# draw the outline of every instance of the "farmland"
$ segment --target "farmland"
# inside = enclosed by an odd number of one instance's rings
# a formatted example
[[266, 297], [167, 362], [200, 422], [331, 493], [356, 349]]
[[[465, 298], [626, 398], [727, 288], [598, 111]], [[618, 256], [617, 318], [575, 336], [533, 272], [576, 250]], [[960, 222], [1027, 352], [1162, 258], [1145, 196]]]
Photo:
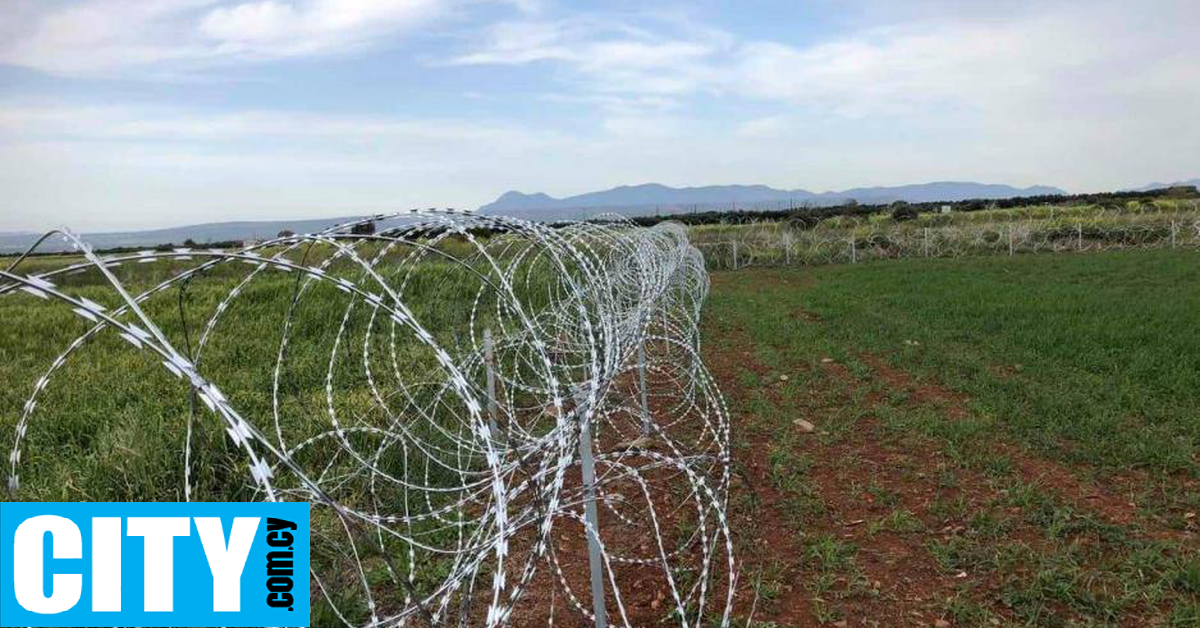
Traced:
[[[1200, 509], [1200, 333], [1200, 272], [1195, 249], [1165, 246], [1051, 255], [935, 256], [784, 268], [753, 267], [714, 274], [701, 325], [704, 359], [729, 405], [734, 473], [728, 499], [740, 570], [735, 617], [754, 626], [1195, 626], [1200, 620], [1200, 550], [1196, 514]], [[416, 386], [415, 401], [375, 400], [358, 363], [411, 382], [439, 369], [434, 357], [410, 339], [392, 343], [401, 358], [377, 352], [366, 358], [373, 316], [366, 308], [352, 311], [338, 287], [315, 283], [291, 315], [285, 306], [300, 284], [295, 274], [263, 273], [225, 310], [202, 359], [245, 415], [282, 415], [288, 434], [319, 435], [331, 414], [366, 422], [375, 413], [440, 407], [438, 398]], [[184, 500], [182, 450], [190, 412], [186, 386], [113, 335], [98, 336], [53, 385], [27, 438], [21, 498], [48, 500]], [[70, 309], [23, 293], [0, 297], [0, 443], [7, 449], [31, 386], [59, 353], [87, 328]], [[403, 287], [417, 317], [456, 359], [467, 359], [479, 283], [453, 267], [425, 261], [418, 273], [406, 273], [409, 248], [380, 264]], [[217, 268], [183, 288], [164, 292], [144, 304], [147, 312], [178, 347], [196, 344], [207, 318], [250, 271], [236, 265]], [[193, 489], [201, 499], [256, 499], [262, 496], [246, 479], [246, 463], [219, 428], [198, 426], [194, 433]], [[338, 457], [339, 445], [323, 441], [296, 459], [326, 468], [353, 504], [372, 501], [371, 491], [349, 480], [358, 464]], [[406, 592], [386, 583], [392, 568], [409, 569], [399, 545], [389, 548], [402, 561], [393, 567], [367, 546], [360, 562], [382, 608], [402, 606]], [[144, 291], [193, 264], [166, 258], [155, 264], [127, 264], [116, 271], [131, 288]], [[372, 613], [348, 569], [330, 582], [339, 611], [360, 622]], [[61, 287], [112, 307], [118, 304], [94, 272], [61, 280]], [[436, 587], [450, 563], [426, 558], [413, 567], [418, 592]], [[545, 276], [532, 272], [521, 296], [528, 303], [546, 303]], [[44, 272], [78, 260], [48, 256], [27, 261], [23, 272]], [[926, 229], [937, 220], [993, 222], [982, 214], [970, 218], [926, 216], [903, 229]], [[273, 374], [284, 328], [290, 332], [288, 369]], [[338, 611], [322, 602], [314, 611], [314, 625], [335, 625]], [[419, 531], [429, 543], [455, 543], [445, 529]], [[696, 228], [692, 238], [711, 242], [720, 228]], [[446, 241], [438, 252], [465, 256], [461, 243]], [[382, 456], [378, 463], [392, 471], [399, 461]], [[345, 565], [333, 551], [318, 560]], [[381, 446], [364, 436], [355, 447]]]
[[1200, 508], [1200, 424], [1196, 419], [1200, 373], [1200, 270], [1193, 252], [1147, 251], [1098, 254], [905, 261], [792, 269], [749, 270], [716, 274], [705, 325], [708, 358], [730, 400], [735, 423], [735, 447], [753, 491], [732, 492], [747, 521], [743, 567], [758, 599], [757, 625], [803, 625], [1106, 626], [1195, 626], [1200, 619], [1200, 551], [1195, 514]]

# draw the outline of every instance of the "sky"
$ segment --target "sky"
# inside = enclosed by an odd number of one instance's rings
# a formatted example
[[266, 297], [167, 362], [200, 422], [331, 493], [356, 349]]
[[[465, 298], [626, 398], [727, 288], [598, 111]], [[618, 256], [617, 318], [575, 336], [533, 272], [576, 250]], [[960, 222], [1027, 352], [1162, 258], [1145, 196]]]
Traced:
[[1099, 191], [1200, 177], [1200, 3], [1193, 0], [757, 0], [692, 2], [513, 0], [0, 0], [0, 232], [68, 227], [80, 231], [144, 229], [215, 221], [328, 217], [419, 207], [476, 208], [510, 189], [561, 196], [649, 181], [675, 186], [741, 183], [818, 191], [947, 180], [1058, 186], [1071, 191]]

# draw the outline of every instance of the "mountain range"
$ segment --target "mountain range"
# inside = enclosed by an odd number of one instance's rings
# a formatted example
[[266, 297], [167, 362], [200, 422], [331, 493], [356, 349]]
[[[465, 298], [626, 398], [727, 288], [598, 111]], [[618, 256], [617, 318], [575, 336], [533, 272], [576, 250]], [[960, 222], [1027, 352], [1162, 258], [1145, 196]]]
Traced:
[[[620, 187], [557, 199], [542, 193], [527, 194], [511, 191], [479, 208], [479, 212], [494, 215], [500, 214], [541, 221], [587, 218], [602, 213], [617, 213], [630, 216], [677, 213], [696, 210], [724, 209], [780, 209], [805, 204], [813, 206], [836, 205], [851, 199], [863, 204], [889, 203], [894, 201], [923, 202], [952, 201], [1066, 194], [1060, 188], [1045, 186], [1019, 187], [971, 182], [936, 182], [888, 187], [866, 187], [817, 193], [801, 189], [792, 190], [778, 189], [763, 185], [726, 185], [676, 188], [654, 183]], [[180, 245], [189, 239], [198, 244], [270, 238], [285, 230], [309, 234], [358, 217], [321, 219], [219, 222], [145, 231], [85, 233], [82, 237], [97, 249], [120, 247], [148, 247], [166, 244]], [[24, 251], [41, 235], [30, 232], [0, 231], [0, 254]], [[1133, 191], [1142, 191], [1178, 185], [1200, 185], [1199, 178], [1167, 184], [1153, 183]], [[68, 249], [60, 238], [50, 238], [40, 247], [39, 251], [60, 251]]]
[[[143, 231], [91, 233], [80, 234], [83, 240], [99, 250], [118, 247], [151, 247], [170, 243], [180, 246], [189, 239], [198, 245], [214, 242], [241, 241], [249, 239], [264, 239], [276, 237], [280, 231], [289, 230], [295, 233], [310, 233], [320, 231], [335, 225], [355, 220], [359, 217], [300, 220], [219, 222]], [[0, 232], [0, 253], [22, 252], [35, 242], [42, 234], [15, 232]], [[71, 249], [61, 238], [51, 237], [38, 247], [38, 251], [63, 251]]]
[[1194, 186], [1200, 188], [1200, 178], [1196, 178], [1169, 183], [1155, 182], [1139, 188], [1132, 191], [1146, 191], [1171, 187], [1184, 186]]
[[778, 189], [763, 185], [727, 185], [675, 188], [655, 183], [620, 187], [556, 199], [543, 193], [526, 194], [515, 191], [506, 192], [495, 201], [479, 208], [480, 213], [509, 215], [536, 220], [574, 219], [606, 212], [634, 215], [713, 209], [773, 209], [802, 205], [836, 205], [852, 199], [863, 204], [889, 203], [894, 201], [923, 202], [952, 201], [1066, 194], [1060, 188], [1045, 186], [1019, 188], [1007, 185], [969, 182], [935, 182], [889, 187], [867, 187], [817, 193], [802, 189]]

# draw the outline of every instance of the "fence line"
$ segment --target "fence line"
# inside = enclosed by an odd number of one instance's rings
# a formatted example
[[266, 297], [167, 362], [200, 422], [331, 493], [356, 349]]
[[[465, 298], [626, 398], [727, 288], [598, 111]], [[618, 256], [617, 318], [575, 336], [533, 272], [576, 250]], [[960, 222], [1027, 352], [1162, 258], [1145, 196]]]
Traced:
[[[73, 366], [89, 367], [115, 351], [133, 351], [183, 384], [163, 391], [164, 402], [185, 417], [181, 479], [185, 499], [221, 499], [244, 490], [263, 500], [310, 500], [314, 510], [313, 578], [333, 613], [346, 625], [405, 625], [415, 618], [436, 625], [542, 625], [567, 611], [603, 625], [645, 625], [633, 598], [649, 588], [668, 591], [665, 610], [682, 626], [730, 625], [735, 584], [733, 545], [725, 510], [730, 474], [729, 423], [723, 399], [699, 357], [698, 319], [709, 286], [703, 260], [677, 223], [642, 229], [623, 221], [550, 228], [520, 220], [429, 210], [373, 217], [374, 224], [399, 223], [376, 233], [358, 233], [365, 220], [232, 251], [180, 249], [100, 257], [69, 231], [60, 233], [85, 259], [48, 273], [21, 274], [20, 261], [0, 272], [0, 298], [28, 299], [30, 307], [65, 305], [83, 322], [80, 333], [36, 379], [15, 426], [8, 485], [13, 497], [37, 488], [39, 464], [32, 463], [32, 489], [19, 474], [28, 432], [55, 420], [53, 399], [61, 389], [99, 401], [109, 392], [70, 380]], [[230, 486], [197, 483], [198, 459], [224, 455], [224, 464], [245, 474]], [[279, 316], [262, 363], [245, 325]], [[270, 372], [269, 382], [248, 380], [219, 358], [231, 352]], [[132, 289], [141, 264], [168, 264], [170, 277], [155, 285]], [[215, 422], [229, 439], [210, 450], [196, 431]], [[104, 304], [83, 296], [76, 283], [88, 278], [105, 290]], [[176, 292], [185, 343], [166, 325]], [[207, 286], [215, 297], [201, 305], [187, 301], [182, 292]], [[527, 602], [526, 592], [540, 587], [566, 603]], [[80, 350], [102, 336], [119, 336], [129, 345]], [[324, 390], [323, 411], [310, 414], [305, 390]], [[241, 401], [266, 388], [272, 392], [267, 410]], [[616, 578], [620, 566], [640, 569], [636, 583]], [[206, 320], [194, 345], [186, 321]], [[238, 307], [252, 301], [255, 321]], [[300, 332], [330, 324], [331, 333]], [[354, 599], [367, 610], [356, 618]]]
[[1049, 252], [1081, 252], [1151, 248], [1200, 248], [1200, 210], [1191, 205], [1185, 211], [1132, 213], [1098, 211], [1072, 216], [1017, 217], [1011, 220], [971, 221], [926, 225], [942, 217], [927, 221], [897, 222], [889, 218], [857, 220], [842, 218], [808, 229], [783, 222], [693, 230], [693, 243], [704, 255], [708, 268], [726, 270], [754, 266], [808, 265], [864, 262], [879, 259], [1008, 255]]

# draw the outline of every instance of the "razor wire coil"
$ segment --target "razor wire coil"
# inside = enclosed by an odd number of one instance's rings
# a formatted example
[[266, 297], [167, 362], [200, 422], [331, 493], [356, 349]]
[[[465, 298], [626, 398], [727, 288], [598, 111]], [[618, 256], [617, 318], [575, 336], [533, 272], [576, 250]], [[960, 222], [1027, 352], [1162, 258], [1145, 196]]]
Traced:
[[[699, 316], [709, 285], [703, 257], [677, 223], [641, 229], [620, 218], [551, 228], [531, 222], [445, 210], [417, 210], [362, 219], [313, 234], [290, 235], [229, 250], [193, 247], [100, 256], [69, 230], [57, 233], [83, 257], [51, 271], [21, 273], [23, 257], [0, 272], [0, 297], [39, 299], [67, 306], [86, 325], [37, 378], [14, 424], [7, 488], [15, 498], [21, 493], [21, 461], [29, 430], [40, 422], [39, 403], [66, 387], [71, 369], [116, 349], [86, 350], [113, 334], [184, 384], [177, 405], [188, 407], [180, 479], [185, 500], [223, 498], [223, 488], [197, 479], [217, 457], [245, 473], [236, 489], [261, 500], [310, 500], [314, 509], [314, 585], [335, 617], [347, 625], [512, 625], [558, 617], [593, 620], [578, 554], [585, 531], [597, 533], [612, 623], [636, 624], [644, 582], [657, 583], [680, 626], [729, 625], [737, 579], [725, 499], [730, 480], [729, 418], [721, 395], [699, 356]], [[270, 374], [247, 382], [223, 356], [247, 344], [237, 325], [249, 314], [275, 321], [263, 350], [246, 361]], [[576, 479], [580, 434], [589, 428], [595, 437], [595, 487]], [[237, 454], [210, 451], [213, 440], [201, 433], [216, 422]], [[593, 487], [604, 524], [595, 531], [581, 513]], [[89, 298], [72, 287], [80, 275], [103, 287], [105, 299]], [[166, 267], [160, 282], [132, 287], [154, 265]], [[179, 326], [161, 304], [177, 289]], [[647, 405], [639, 403], [638, 374], [649, 380]], [[263, 389], [270, 392], [266, 405], [241, 401]], [[184, 293], [211, 290], [203, 304]]]

